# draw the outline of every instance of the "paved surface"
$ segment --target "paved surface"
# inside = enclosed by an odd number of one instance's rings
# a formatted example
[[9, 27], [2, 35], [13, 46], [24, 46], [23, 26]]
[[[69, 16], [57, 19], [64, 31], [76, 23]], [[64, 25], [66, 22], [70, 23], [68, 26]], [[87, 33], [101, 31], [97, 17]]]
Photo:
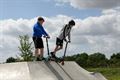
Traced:
[[12, 63], [8, 64], [0, 64], [0, 80], [30, 80], [30, 78], [28, 66], [26, 62], [22, 62], [20, 63], [14, 63], [10, 64]]
[[74, 62], [65, 62], [65, 65], [63, 66], [60, 64], [55, 63], [57, 62], [47, 62], [41, 61], [43, 62], [24, 62], [12, 63], [4, 64], [0, 64], [0, 80], [106, 80], [103, 75], [99, 73], [89, 72], [82, 68]]

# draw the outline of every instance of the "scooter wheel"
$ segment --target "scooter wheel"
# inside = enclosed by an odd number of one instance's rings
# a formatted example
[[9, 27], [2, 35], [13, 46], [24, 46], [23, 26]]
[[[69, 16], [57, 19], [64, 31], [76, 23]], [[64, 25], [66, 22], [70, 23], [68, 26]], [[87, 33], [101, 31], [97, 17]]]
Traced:
[[63, 62], [62, 60], [61, 65], [64, 65], [64, 61]]

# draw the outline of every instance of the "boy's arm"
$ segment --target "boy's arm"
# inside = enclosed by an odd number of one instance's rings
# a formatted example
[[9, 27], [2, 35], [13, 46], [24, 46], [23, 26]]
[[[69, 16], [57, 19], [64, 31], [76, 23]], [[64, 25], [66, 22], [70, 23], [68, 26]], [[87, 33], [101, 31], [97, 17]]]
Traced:
[[45, 36], [49, 36], [46, 31], [45, 31], [43, 27], [41, 27], [42, 31], [42, 34]]
[[67, 23], [66, 26], [65, 24], [61, 30], [61, 31], [65, 32], [64, 31], [67, 26]]
[[65, 27], [65, 26], [60, 30], [63, 31]]
[[68, 37], [68, 41], [71, 42], [71, 32], [69, 32]]

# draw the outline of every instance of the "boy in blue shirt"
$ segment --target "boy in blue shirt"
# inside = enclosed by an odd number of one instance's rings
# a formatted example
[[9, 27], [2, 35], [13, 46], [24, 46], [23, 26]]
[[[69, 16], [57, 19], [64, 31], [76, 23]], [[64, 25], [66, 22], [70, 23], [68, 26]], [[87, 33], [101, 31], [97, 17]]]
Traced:
[[44, 21], [45, 20], [41, 17], [38, 17], [38, 20], [36, 24], [34, 25], [33, 30], [33, 40], [35, 48], [35, 56], [37, 61], [43, 60], [45, 58], [43, 57], [44, 51], [44, 47], [43, 43], [42, 36], [44, 36], [48, 38], [50, 38], [48, 34], [44, 29], [42, 25], [43, 25]]

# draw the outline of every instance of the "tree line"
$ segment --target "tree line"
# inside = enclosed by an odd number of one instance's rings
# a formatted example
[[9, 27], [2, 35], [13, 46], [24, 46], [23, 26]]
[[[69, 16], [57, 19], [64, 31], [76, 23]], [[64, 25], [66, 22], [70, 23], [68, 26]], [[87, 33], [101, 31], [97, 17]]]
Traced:
[[[116, 53], [115, 53], [112, 55], [111, 55], [110, 59], [106, 58], [106, 56], [102, 53], [99, 52], [88, 55], [88, 53], [84, 53], [86, 52], [78, 54], [77, 54], [69, 56], [67, 56], [65, 57], [65, 61], [75, 61], [79, 65], [83, 67], [93, 67], [91, 68], [96, 67], [94, 68], [99, 67], [120, 67], [120, 52]], [[33, 50], [32, 44], [33, 43], [29, 41], [29, 36], [27, 35], [22, 35], [24, 36], [19, 36], [19, 38], [20, 46], [18, 47], [20, 52], [19, 55], [16, 56], [16, 58], [12, 57], [9, 57], [6, 61], [6, 63], [16, 62], [29, 61], [33, 61], [34, 57], [32, 53], [32, 48]]]
[[83, 53], [70, 56], [68, 56], [64, 59], [67, 61], [73, 61], [77, 62], [80, 66], [85, 67], [93, 67], [91, 68], [95, 67], [93, 68], [102, 67], [120, 67], [120, 51], [119, 53], [115, 53], [112, 55], [111, 55], [110, 59], [106, 58], [106, 57], [103, 53], [97, 52], [98, 53], [94, 53], [89, 55], [87, 53]]

